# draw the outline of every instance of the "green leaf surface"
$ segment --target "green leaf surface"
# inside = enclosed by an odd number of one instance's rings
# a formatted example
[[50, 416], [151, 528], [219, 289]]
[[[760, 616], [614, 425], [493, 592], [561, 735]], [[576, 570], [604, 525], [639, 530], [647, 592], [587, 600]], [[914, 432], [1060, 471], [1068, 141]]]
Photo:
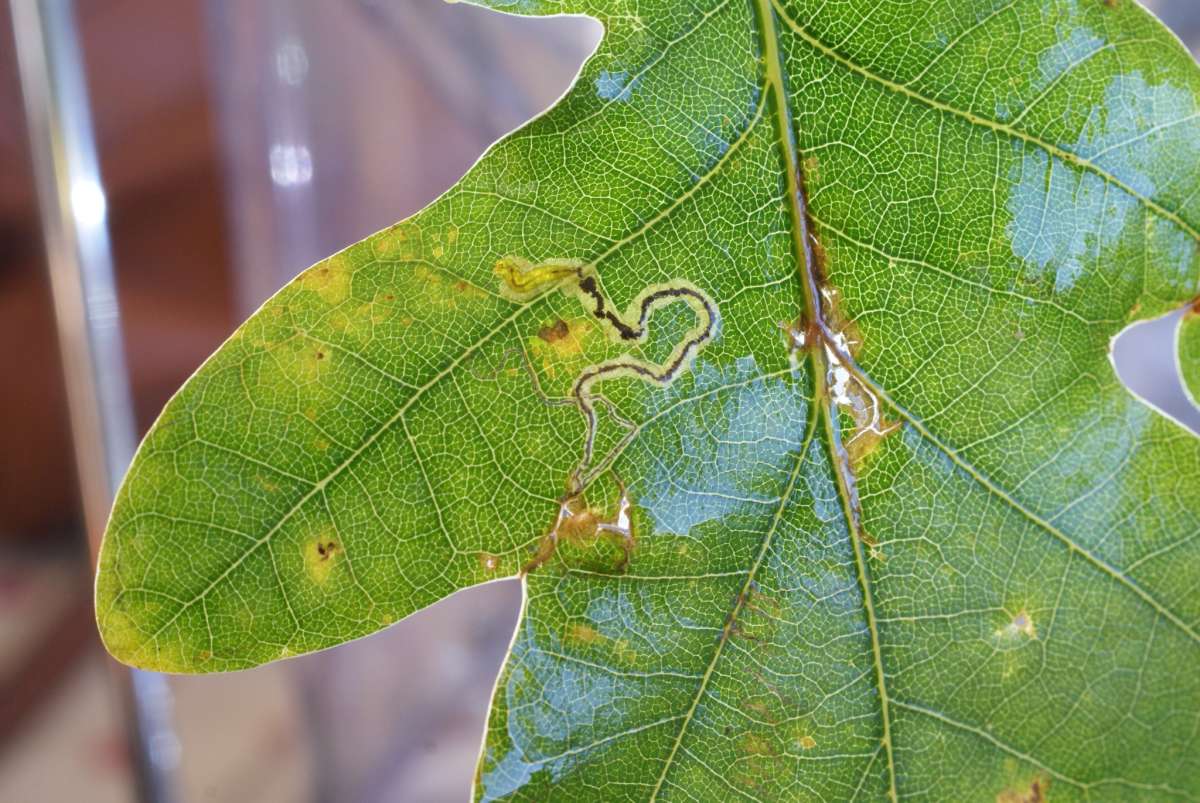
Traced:
[[[1166, 29], [1130, 0], [495, 0], [492, 7], [525, 14], [584, 13], [602, 20], [607, 34], [570, 92], [549, 112], [500, 142], [436, 204], [306, 271], [239, 329], [171, 401], [143, 445], [119, 495], [101, 554], [96, 607], [105, 644], [122, 662], [176, 673], [230, 670], [328, 647], [375, 631], [461, 588], [527, 570], [525, 611], [497, 689], [474, 793], [485, 800], [1200, 800], [1200, 441], [1128, 394], [1109, 364], [1109, 340], [1129, 323], [1175, 310], [1196, 296], [1200, 267], [1200, 70]], [[1200, 375], [1197, 326], [1185, 324], [1180, 343], [1185, 376]]]
[[1194, 306], [1182, 316], [1176, 331], [1176, 353], [1179, 370], [1188, 398], [1195, 404], [1200, 404], [1200, 307]]

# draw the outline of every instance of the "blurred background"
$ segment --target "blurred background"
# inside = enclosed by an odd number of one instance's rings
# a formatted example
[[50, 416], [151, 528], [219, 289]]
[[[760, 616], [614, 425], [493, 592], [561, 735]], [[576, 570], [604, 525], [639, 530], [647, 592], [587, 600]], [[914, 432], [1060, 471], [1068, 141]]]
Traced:
[[[351, 646], [242, 673], [196, 678], [129, 675], [104, 656], [92, 622], [88, 530], [94, 547], [98, 509], [134, 443], [175, 389], [265, 297], [309, 264], [423, 207], [456, 181], [492, 141], [554, 103], [599, 40], [600, 25], [582, 18], [519, 19], [441, 0], [77, 0], [9, 0], [0, 19], [0, 339], [9, 368], [0, 393], [0, 795], [2, 801], [132, 801], [152, 797], [171, 801], [461, 801], [467, 798], [491, 688], [511, 635], [521, 592], [513, 581], [472, 589]], [[1128, 385], [1198, 429], [1200, 417], [1184, 400], [1174, 373], [1170, 320], [1140, 326], [1118, 340], [1116, 361]], [[1200, 0], [1156, 0], [1148, 4], [1193, 48], [1200, 51]], [[47, 252], [68, 244], [86, 255], [84, 280], [48, 270]], [[67, 405], [90, 394], [96, 410]], [[109, 466], [95, 455], [101, 442], [110, 452]], [[79, 377], [100, 379], [81, 389]]]

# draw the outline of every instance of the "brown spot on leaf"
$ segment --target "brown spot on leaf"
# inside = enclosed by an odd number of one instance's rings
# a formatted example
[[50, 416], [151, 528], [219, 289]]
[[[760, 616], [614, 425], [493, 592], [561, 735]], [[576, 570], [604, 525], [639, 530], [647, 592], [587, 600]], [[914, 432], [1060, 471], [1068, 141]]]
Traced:
[[454, 282], [452, 286], [454, 290], [463, 295], [472, 298], [484, 298], [486, 295], [482, 290], [466, 281], [461, 279]]
[[580, 494], [571, 496], [562, 501], [554, 521], [547, 533], [543, 536], [532, 559], [522, 569], [526, 574], [546, 563], [555, 553], [559, 545], [563, 543], [587, 547], [596, 543], [599, 538], [606, 537], [619, 541], [624, 553], [624, 559], [618, 568], [623, 569], [627, 566], [636, 543], [630, 513], [631, 504], [623, 489], [613, 514], [606, 515], [590, 507]]
[[305, 567], [310, 578], [319, 585], [323, 585], [328, 581], [332, 568], [337, 562], [336, 558], [343, 551], [340, 543], [328, 533], [322, 532], [308, 542], [303, 548]]
[[1042, 776], [1037, 776], [1028, 785], [1016, 788], [1005, 789], [996, 796], [996, 803], [1045, 803], [1045, 791], [1049, 784], [1049, 779]]
[[570, 333], [570, 329], [566, 321], [560, 318], [554, 324], [542, 327], [538, 332], [538, 337], [546, 343], [554, 343], [567, 337]]
[[297, 281], [300, 285], [316, 293], [322, 300], [331, 305], [338, 305], [350, 295], [351, 270], [345, 256], [338, 254], [314, 266], [300, 275]]
[[487, 572], [495, 572], [500, 568], [501, 560], [499, 556], [489, 552], [480, 552], [478, 558], [480, 566]]

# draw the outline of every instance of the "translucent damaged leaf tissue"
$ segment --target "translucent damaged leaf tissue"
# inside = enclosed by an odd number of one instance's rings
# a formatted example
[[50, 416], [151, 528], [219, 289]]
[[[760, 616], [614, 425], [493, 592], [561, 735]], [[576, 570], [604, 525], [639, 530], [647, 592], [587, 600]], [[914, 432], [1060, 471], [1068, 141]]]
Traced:
[[[1127, 325], [1193, 304], [1200, 272], [1200, 70], [1177, 40], [1132, 0], [494, 0], [484, 5], [519, 14], [585, 13], [602, 21], [606, 36], [560, 104], [500, 142], [434, 205], [307, 270], [246, 322], [169, 403], [140, 450], [117, 500], [101, 554], [96, 605], [105, 645], [124, 663], [169, 672], [228, 671], [328, 647], [374, 632], [460, 589], [498, 577], [523, 576], [526, 606], [495, 695], [473, 795], [482, 800], [1168, 800], [1200, 797], [1200, 442], [1125, 390], [1109, 362], [1110, 340]], [[1200, 396], [1200, 330], [1190, 312], [1178, 332], [1184, 384]]]

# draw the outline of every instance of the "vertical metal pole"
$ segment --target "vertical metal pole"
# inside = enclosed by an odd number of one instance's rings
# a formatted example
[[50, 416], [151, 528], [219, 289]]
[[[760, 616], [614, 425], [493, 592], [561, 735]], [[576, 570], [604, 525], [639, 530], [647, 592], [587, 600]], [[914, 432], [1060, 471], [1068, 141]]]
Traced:
[[[67, 395], [77, 471], [89, 546], [94, 561], [115, 491], [131, 459], [136, 441], [107, 226], [106, 201], [98, 166], [85, 81], [71, 0], [11, 0], [12, 22]], [[175, 799], [174, 776], [180, 747], [170, 725], [170, 691], [161, 675], [132, 670], [120, 674], [120, 684], [130, 712], [129, 730], [140, 799], [154, 803]]]

